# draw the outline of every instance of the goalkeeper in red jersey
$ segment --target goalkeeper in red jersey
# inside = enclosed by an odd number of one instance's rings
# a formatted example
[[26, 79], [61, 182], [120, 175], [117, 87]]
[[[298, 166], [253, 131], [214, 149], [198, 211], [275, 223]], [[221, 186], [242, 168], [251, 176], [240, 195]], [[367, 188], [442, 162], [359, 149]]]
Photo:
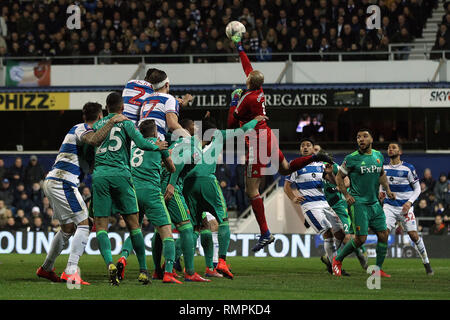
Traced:
[[[257, 243], [251, 250], [255, 252], [261, 249], [274, 241], [274, 237], [270, 232], [267, 225], [263, 201], [259, 193], [259, 188], [265, 168], [268, 166], [267, 157], [271, 158], [272, 165], [274, 165], [274, 160], [278, 160], [278, 172], [282, 175], [288, 175], [304, 167], [311, 162], [320, 161], [334, 163], [327, 155], [322, 154], [300, 157], [288, 162], [279, 148], [277, 138], [268, 125], [266, 121], [260, 121], [255, 128], [256, 134], [256, 139], [246, 139], [246, 193], [250, 200], [252, 208], [260, 229], [261, 235]], [[264, 76], [262, 72], [253, 69], [249, 60], [243, 48], [240, 36], [236, 35], [231, 38], [236, 45], [244, 71], [247, 77], [246, 82], [247, 90], [236, 89], [233, 93], [228, 118], [228, 128], [242, 127], [241, 126], [259, 115], [266, 115], [264, 94], [262, 86], [264, 82]], [[267, 150], [260, 150], [265, 147]]]

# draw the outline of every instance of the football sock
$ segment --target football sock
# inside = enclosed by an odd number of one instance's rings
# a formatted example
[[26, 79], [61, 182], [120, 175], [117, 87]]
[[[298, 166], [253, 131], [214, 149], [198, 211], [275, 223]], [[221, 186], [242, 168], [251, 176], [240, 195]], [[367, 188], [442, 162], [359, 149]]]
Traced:
[[139, 263], [140, 269], [141, 270], [147, 270], [146, 256], [145, 251], [145, 245], [143, 235], [140, 228], [136, 228], [138, 229], [131, 230], [130, 238]]
[[346, 244], [336, 257], [335, 259], [338, 261], [343, 261], [344, 258], [350, 254], [357, 248], [355, 243], [353, 239], [352, 239], [346, 243]]
[[84, 252], [89, 236], [90, 231], [89, 230], [89, 225], [78, 225], [71, 245], [71, 249], [66, 270], [66, 274], [74, 274], [77, 270], [78, 263], [81, 256]]
[[71, 234], [65, 233], [61, 230], [56, 233], [51, 243], [50, 249], [42, 266], [44, 270], [49, 271], [51, 271], [54, 267], [54, 263], [56, 259], [60, 254], [71, 236]]
[[219, 226], [218, 230], [219, 256], [220, 257], [225, 260], [227, 254], [230, 241], [230, 230], [228, 221], [223, 221]]
[[301, 169], [313, 161], [313, 156], [311, 155], [309, 156], [307, 156], [299, 157], [291, 161], [290, 161], [289, 165], [291, 173]]
[[165, 260], [165, 270], [163, 271], [167, 272], [172, 273], [173, 269], [173, 265], [175, 257], [175, 246], [174, 239], [171, 237], [167, 237], [162, 241], [163, 245], [163, 252]]
[[152, 257], [155, 267], [155, 271], [158, 273], [162, 272], [161, 265], [162, 246], [162, 242], [159, 233], [155, 231], [153, 236], [152, 239]]
[[253, 211], [260, 229], [261, 235], [265, 235], [267, 233], [268, 229], [268, 228], [265, 215], [265, 210], [264, 206], [263, 201], [260, 195], [257, 195], [257, 196], [251, 199], [250, 200]]
[[336, 251], [333, 238], [327, 238], [329, 239], [324, 239], [324, 248], [329, 261], [330, 261], [331, 264], [333, 260], [333, 258], [335, 255]]
[[381, 269], [386, 256], [387, 250], [387, 243], [378, 241], [377, 243], [376, 250], [376, 265]]
[[217, 264], [218, 262], [218, 252], [219, 248], [218, 243], [218, 232], [212, 232], [213, 244], [214, 248], [213, 253], [213, 264]]
[[418, 241], [415, 244], [415, 248], [417, 252], [420, 256], [422, 260], [423, 263], [425, 264], [429, 263], [429, 259], [428, 258], [427, 253], [422, 237], [420, 237]]
[[197, 249], [197, 245], [199, 234], [199, 232], [198, 231], [194, 231], [193, 234], [193, 244], [194, 252], [195, 252], [196, 247]]
[[122, 246], [122, 249], [121, 256], [127, 259], [130, 254], [133, 250], [133, 246], [132, 243], [131, 238], [129, 235], [124, 242]]
[[194, 259], [195, 247], [193, 227], [191, 223], [187, 223], [178, 228], [180, 234], [180, 238], [176, 241], [179, 242], [180, 252], [182, 252], [184, 257], [184, 261], [186, 273], [190, 275], [194, 273]]
[[111, 244], [107, 231], [103, 230], [100, 230], [96, 232], [96, 236], [98, 243], [99, 249], [104, 260], [107, 266], [112, 263]]
[[203, 248], [206, 266], [211, 269], [213, 269], [213, 262], [214, 246], [213, 242], [212, 233], [210, 230], [206, 229], [206, 230], [201, 231], [200, 236], [201, 240], [201, 244]]

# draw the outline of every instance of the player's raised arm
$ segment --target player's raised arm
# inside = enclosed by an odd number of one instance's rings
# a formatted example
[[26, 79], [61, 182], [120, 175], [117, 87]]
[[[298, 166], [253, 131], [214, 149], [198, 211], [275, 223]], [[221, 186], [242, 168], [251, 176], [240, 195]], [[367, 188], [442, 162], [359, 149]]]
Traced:
[[103, 141], [107, 136], [112, 128], [113, 128], [114, 124], [127, 120], [129, 120], [127, 117], [122, 114], [118, 114], [113, 117], [101, 128], [97, 131], [96, 132], [92, 131], [89, 131], [85, 133], [85, 134], [81, 136], [81, 140], [82, 142], [96, 147], [100, 146]]
[[166, 120], [167, 126], [172, 133], [175, 133], [182, 137], [190, 137], [190, 133], [186, 130], [179, 124], [178, 119], [178, 115], [174, 113], [167, 113], [166, 116]]
[[243, 90], [241, 89], [237, 89], [233, 91], [231, 95], [232, 99], [231, 100], [230, 107], [228, 115], [227, 126], [229, 128], [235, 128], [239, 127], [239, 121], [235, 116], [234, 114], [242, 94]]
[[246, 54], [242, 45], [241, 38], [239, 35], [236, 35], [231, 37], [232, 41], [234, 42], [239, 53], [240, 58], [243, 69], [247, 77], [249, 73], [253, 71], [253, 69], [251, 63]]

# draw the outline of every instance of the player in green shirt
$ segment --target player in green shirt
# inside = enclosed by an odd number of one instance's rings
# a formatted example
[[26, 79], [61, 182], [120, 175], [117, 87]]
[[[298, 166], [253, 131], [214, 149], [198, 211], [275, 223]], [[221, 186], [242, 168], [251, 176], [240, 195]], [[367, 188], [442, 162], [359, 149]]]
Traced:
[[[93, 189], [93, 211], [97, 232], [97, 239], [100, 251], [107, 266], [111, 285], [119, 285], [118, 272], [116, 266], [112, 263], [111, 246], [107, 231], [109, 218], [113, 207], [122, 215], [127, 225], [133, 246], [139, 261], [140, 273], [146, 275], [147, 271], [144, 240], [138, 221], [138, 205], [136, 195], [131, 176], [130, 158], [131, 142], [133, 140], [138, 148], [148, 150], [163, 150], [167, 148], [167, 141], [147, 141], [135, 127], [133, 123], [128, 120], [114, 125], [109, 135], [96, 150], [92, 189]], [[121, 95], [114, 92], [109, 95], [106, 100], [108, 115], [94, 124], [95, 131], [101, 128], [116, 114], [121, 114], [123, 110], [123, 101]]]
[[[165, 257], [166, 265], [163, 282], [168, 283], [181, 283], [171, 275], [175, 252], [174, 240], [172, 233], [172, 223], [161, 192], [161, 160], [171, 173], [176, 170], [167, 150], [159, 152], [145, 151], [133, 145], [131, 155], [131, 171], [136, 192], [139, 208], [139, 223], [141, 226], [144, 215], [157, 229], [157, 233], [161, 236], [162, 242], [162, 251]], [[129, 236], [123, 244], [121, 257], [116, 265], [118, 270], [119, 280], [123, 279], [125, 268], [127, 263], [126, 259], [133, 250], [132, 242]], [[154, 120], [150, 119], [144, 121], [139, 125], [139, 129], [142, 134], [147, 140], [157, 142], [157, 128]]]
[[[350, 217], [348, 211], [348, 206], [346, 201], [341, 192], [338, 191], [337, 186], [326, 179], [323, 179], [324, 183], [323, 188], [326, 199], [331, 208], [335, 211], [342, 223], [344, 228], [345, 235], [344, 242], [343, 240], [344, 246], [351, 239], [353, 232], [351, 226], [351, 222]], [[355, 253], [362, 267], [366, 270], [368, 266], [368, 259], [365, 247], [362, 244], [361, 248], [355, 249]], [[327, 268], [330, 274], [332, 274], [332, 267], [327, 258], [324, 255], [320, 260], [327, 265]], [[336, 162], [333, 165], [333, 174], [336, 176], [339, 170], [339, 166]], [[344, 182], [346, 187], [350, 186], [349, 178], [345, 176]], [[342, 249], [342, 247], [337, 250], [338, 255]]]
[[[377, 275], [385, 277], [391, 277], [382, 270], [382, 265], [386, 256], [387, 250], [388, 233], [386, 223], [386, 218], [382, 208], [378, 200], [378, 194], [380, 182], [386, 191], [387, 196], [391, 199], [395, 199], [395, 194], [390, 190], [386, 175], [383, 169], [384, 157], [379, 151], [372, 149], [373, 138], [369, 130], [365, 129], [360, 129], [357, 134], [357, 141], [359, 149], [346, 157], [340, 168], [336, 178], [338, 189], [343, 195], [350, 208], [352, 220], [352, 224], [355, 234], [355, 238], [351, 239], [344, 247], [342, 251], [334, 258], [332, 267], [334, 275], [341, 276], [342, 264], [343, 259], [357, 248], [361, 247], [366, 241], [369, 227], [377, 234], [378, 240], [376, 250], [376, 264], [379, 268]], [[347, 175], [350, 180], [350, 189], [348, 192], [343, 180]]]
[[217, 130], [216, 125], [209, 121], [203, 121], [202, 126], [202, 145], [201, 158], [192, 169], [186, 175], [183, 180], [183, 192], [189, 208], [194, 226], [200, 226], [202, 221], [202, 212], [209, 212], [214, 216], [219, 224], [218, 232], [219, 252], [219, 262], [216, 268], [217, 271], [226, 277], [233, 279], [233, 275], [230, 271], [226, 263], [226, 259], [230, 238], [230, 233], [227, 212], [227, 207], [221, 189], [215, 176], [216, 167], [218, 158], [223, 149], [224, 141], [228, 139], [242, 135], [249, 130], [253, 129], [259, 121], [267, 119], [265, 116], [258, 116], [253, 120], [248, 122], [242, 128], [223, 130]]

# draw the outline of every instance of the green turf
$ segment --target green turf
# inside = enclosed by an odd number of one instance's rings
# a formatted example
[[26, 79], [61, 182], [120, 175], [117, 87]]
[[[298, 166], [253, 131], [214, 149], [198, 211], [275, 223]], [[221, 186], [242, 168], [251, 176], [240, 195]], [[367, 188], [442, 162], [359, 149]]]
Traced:
[[[117, 287], [112, 287], [108, 284], [105, 266], [101, 257], [84, 255], [81, 259], [80, 266], [83, 279], [92, 283], [90, 286], [84, 286], [79, 290], [69, 290], [65, 283], [52, 283], [35, 275], [36, 268], [43, 262], [45, 255], [27, 255], [9, 254], [0, 256], [0, 299], [173, 299], [243, 299], [247, 300], [256, 299], [384, 299], [450, 299], [450, 260], [436, 258], [431, 261], [435, 273], [433, 277], [427, 276], [420, 259], [386, 259], [384, 270], [393, 276], [389, 279], [381, 279], [381, 290], [368, 290], [366, 284], [368, 275], [363, 271], [354, 257], [344, 261], [344, 267], [352, 276], [339, 278], [328, 275], [318, 258], [278, 258], [232, 257], [228, 259], [235, 276], [234, 280], [214, 278], [210, 283], [165, 284], [156, 280], [147, 286], [140, 285], [136, 279], [138, 274], [138, 264], [135, 256], [130, 256], [126, 272], [126, 279]], [[69, 256], [63, 255], [56, 261], [56, 271], [61, 273]], [[203, 257], [196, 257], [195, 263], [197, 271], [204, 270]], [[153, 266], [150, 256], [148, 258], [149, 266]], [[374, 259], [370, 259], [369, 263], [374, 263]]]

